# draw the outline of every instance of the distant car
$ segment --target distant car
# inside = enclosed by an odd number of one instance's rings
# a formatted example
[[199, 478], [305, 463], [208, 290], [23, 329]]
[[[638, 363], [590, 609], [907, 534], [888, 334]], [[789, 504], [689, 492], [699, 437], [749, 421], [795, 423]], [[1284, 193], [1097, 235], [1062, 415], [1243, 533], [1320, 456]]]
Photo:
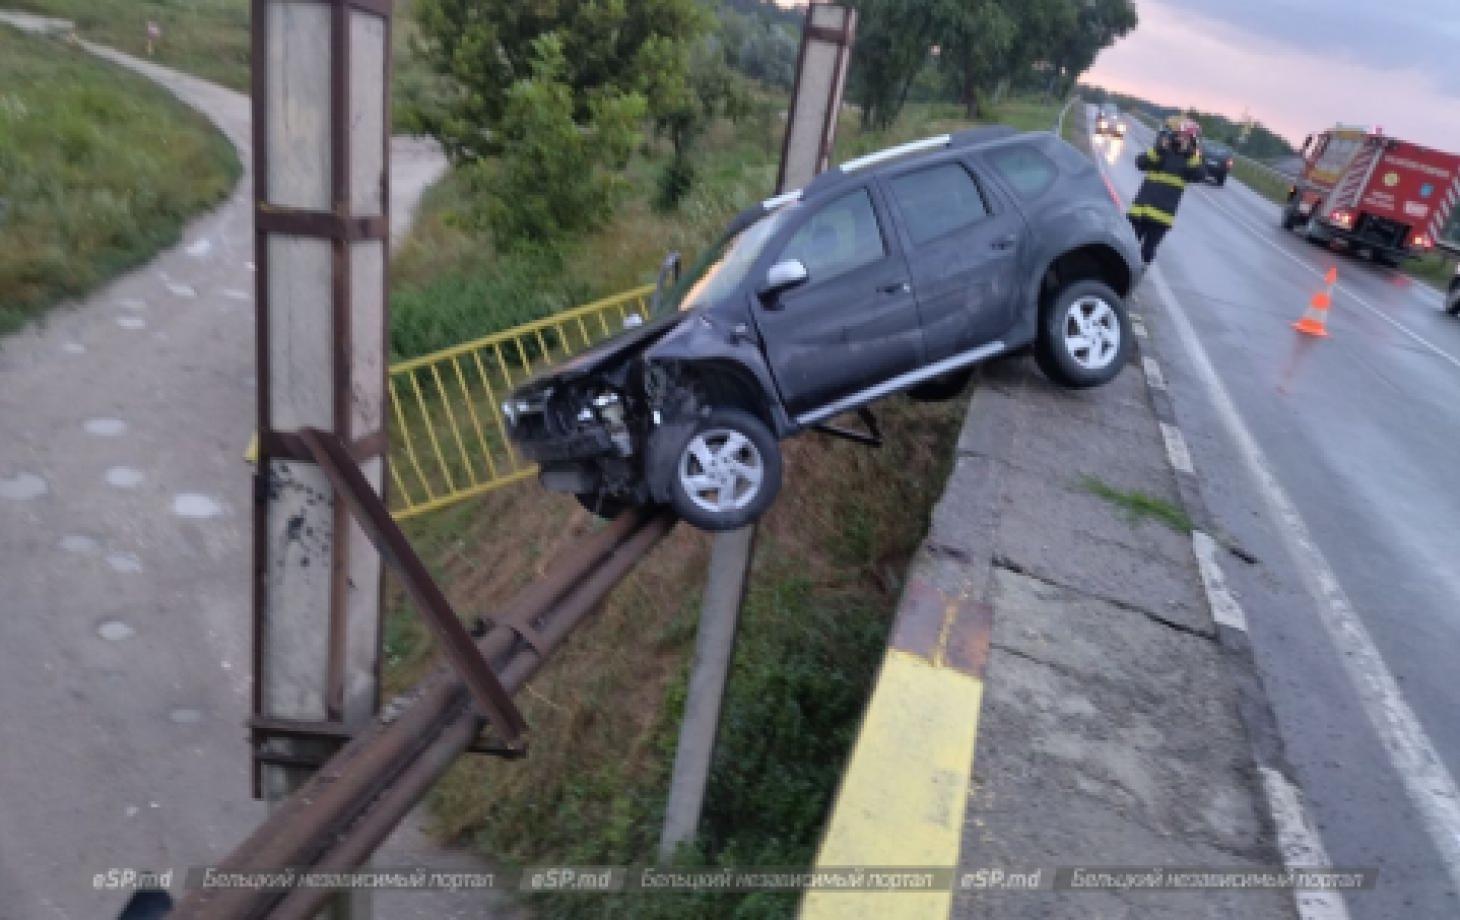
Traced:
[[1460, 315], [1460, 266], [1457, 266], [1457, 272], [1455, 277], [1451, 282], [1447, 293], [1446, 306], [1447, 312], [1451, 315]]
[[588, 510], [609, 518], [632, 506], [671, 505], [683, 520], [703, 530], [724, 531], [751, 523], [770, 507], [782, 483], [781, 440], [813, 428], [848, 435], [823, 423], [900, 391], [926, 399], [949, 398], [964, 388], [976, 363], [1030, 349], [1047, 378], [1073, 389], [1112, 381], [1127, 361], [1133, 345], [1125, 301], [1144, 273], [1138, 242], [1089, 158], [1051, 134], [984, 127], [881, 151], [824, 172], [804, 188], [743, 211], [675, 286], [662, 279], [651, 319], [546, 371], [513, 392], [503, 407], [513, 442], [538, 465], [545, 489], [575, 494]]
[[1224, 186], [1234, 161], [1234, 153], [1232, 149], [1221, 143], [1207, 141], [1202, 144], [1203, 158], [1208, 179], [1215, 182], [1219, 186]]
[[1124, 120], [1120, 117], [1118, 109], [1113, 105], [1102, 105], [1098, 112], [1096, 120], [1096, 134], [1124, 137], [1127, 131], [1127, 126]]

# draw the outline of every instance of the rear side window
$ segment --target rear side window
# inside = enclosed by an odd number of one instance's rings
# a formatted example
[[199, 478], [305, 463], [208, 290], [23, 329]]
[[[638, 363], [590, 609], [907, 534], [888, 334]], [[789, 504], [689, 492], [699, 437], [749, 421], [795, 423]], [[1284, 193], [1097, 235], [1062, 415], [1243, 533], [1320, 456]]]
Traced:
[[978, 222], [988, 215], [987, 206], [977, 185], [964, 167], [957, 163], [948, 163], [895, 177], [889, 184], [913, 245], [921, 245], [962, 227]]
[[992, 164], [1021, 198], [1034, 199], [1054, 185], [1058, 170], [1053, 162], [1038, 150], [1025, 146], [1014, 146], [995, 151], [988, 156]]
[[798, 259], [806, 266], [811, 283], [818, 283], [881, 260], [886, 253], [879, 223], [868, 192], [863, 188], [834, 200], [824, 206], [798, 230], [786, 246], [778, 260]]

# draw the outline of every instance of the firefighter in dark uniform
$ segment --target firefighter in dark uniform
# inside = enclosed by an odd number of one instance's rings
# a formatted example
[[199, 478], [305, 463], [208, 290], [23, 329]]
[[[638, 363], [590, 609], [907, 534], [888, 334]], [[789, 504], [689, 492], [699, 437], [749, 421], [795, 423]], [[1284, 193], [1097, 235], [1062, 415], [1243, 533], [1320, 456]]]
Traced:
[[1205, 169], [1198, 143], [1200, 130], [1196, 122], [1183, 121], [1174, 131], [1163, 130], [1159, 133], [1153, 146], [1136, 158], [1136, 165], [1146, 176], [1128, 213], [1142, 247], [1143, 260], [1148, 264], [1153, 261], [1158, 246], [1175, 221], [1175, 216], [1187, 182], [1200, 181], [1205, 178]]

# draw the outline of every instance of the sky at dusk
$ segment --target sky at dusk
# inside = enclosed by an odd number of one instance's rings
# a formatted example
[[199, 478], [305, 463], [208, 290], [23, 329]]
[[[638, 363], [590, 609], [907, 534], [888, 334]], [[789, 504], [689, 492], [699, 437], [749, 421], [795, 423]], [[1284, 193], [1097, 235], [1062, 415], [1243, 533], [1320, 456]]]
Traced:
[[1245, 110], [1297, 144], [1308, 133], [1339, 123], [1381, 126], [1388, 134], [1460, 153], [1460, 0], [1135, 0], [1141, 21], [1138, 29], [1101, 54], [1084, 81], [1161, 103], [1238, 116]]

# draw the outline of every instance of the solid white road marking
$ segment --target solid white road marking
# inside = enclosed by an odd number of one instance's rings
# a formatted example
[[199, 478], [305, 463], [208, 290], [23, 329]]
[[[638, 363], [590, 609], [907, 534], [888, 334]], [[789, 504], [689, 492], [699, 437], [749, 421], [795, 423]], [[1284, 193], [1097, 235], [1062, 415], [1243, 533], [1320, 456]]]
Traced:
[[1198, 562], [1200, 576], [1215, 620], [1219, 624], [1246, 633], [1248, 629], [1245, 614], [1227, 586], [1225, 577], [1217, 561], [1216, 554], [1219, 545], [1206, 533], [1195, 529], [1192, 534], [1194, 553]]
[[[1259, 769], [1265, 794], [1277, 831], [1279, 844], [1286, 868], [1331, 868], [1331, 863], [1320, 837], [1303, 806], [1301, 792], [1280, 773], [1262, 765]], [[1294, 891], [1296, 906], [1301, 920], [1348, 920], [1349, 916], [1342, 893], [1327, 891]]]
[[1154, 267], [1148, 275], [1163, 300], [1195, 373], [1205, 386], [1213, 406], [1268, 505], [1304, 585], [1365, 712], [1408, 795], [1438, 851], [1453, 886], [1460, 887], [1460, 791], [1412, 710], [1293, 502], [1279, 482], [1267, 458], [1246, 425], [1159, 267]]
[[1168, 457], [1173, 467], [1179, 471], [1194, 475], [1195, 471], [1191, 456], [1183, 436], [1179, 429], [1161, 421], [1160, 426]]

